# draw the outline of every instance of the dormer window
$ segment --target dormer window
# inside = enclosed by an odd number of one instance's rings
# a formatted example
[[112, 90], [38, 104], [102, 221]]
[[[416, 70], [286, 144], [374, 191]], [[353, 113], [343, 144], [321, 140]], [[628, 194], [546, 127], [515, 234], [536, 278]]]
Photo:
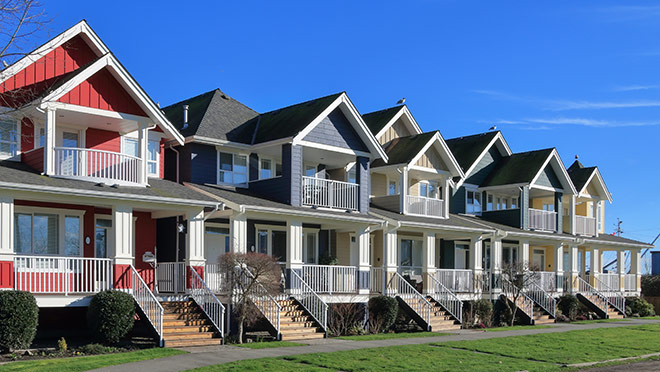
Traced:
[[0, 120], [0, 158], [4, 159], [12, 157], [17, 155], [19, 147], [19, 141], [18, 126], [17, 121], [10, 118], [4, 118]]
[[218, 152], [218, 171], [217, 184], [243, 184], [247, 183], [247, 156], [238, 154]]

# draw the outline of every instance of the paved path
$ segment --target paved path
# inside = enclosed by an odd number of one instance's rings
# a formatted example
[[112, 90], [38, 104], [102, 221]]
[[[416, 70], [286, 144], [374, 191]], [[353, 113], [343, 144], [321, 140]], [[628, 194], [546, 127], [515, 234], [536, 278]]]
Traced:
[[647, 361], [628, 364], [614, 366], [602, 367], [591, 368], [583, 371], [584, 372], [613, 372], [624, 371], [647, 372], [656, 372], [660, 371], [660, 360], [654, 360], [650, 361]]
[[489, 339], [534, 334], [553, 333], [601, 328], [612, 328], [645, 324], [660, 323], [658, 320], [647, 320], [633, 319], [628, 321], [585, 324], [575, 324], [557, 323], [551, 328], [544, 328], [524, 330], [489, 332], [470, 330], [462, 330], [447, 336], [408, 338], [371, 341], [351, 341], [332, 338], [306, 342], [309, 346], [261, 349], [257, 350], [226, 345], [207, 347], [180, 348], [191, 353], [152, 360], [148, 360], [103, 368], [94, 371], [113, 372], [138, 371], [143, 372], [176, 372], [211, 365], [227, 363], [240, 360], [295, 355], [313, 353], [321, 353], [379, 347], [422, 344], [437, 342]]

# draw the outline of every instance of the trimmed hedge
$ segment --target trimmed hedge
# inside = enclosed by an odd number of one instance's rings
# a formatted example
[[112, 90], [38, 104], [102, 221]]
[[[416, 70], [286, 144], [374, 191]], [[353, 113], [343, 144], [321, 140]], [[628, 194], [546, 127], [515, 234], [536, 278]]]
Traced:
[[87, 321], [89, 329], [95, 339], [106, 344], [112, 344], [116, 343], [132, 329], [134, 324], [135, 307], [133, 297], [127, 293], [114, 290], [107, 290], [98, 293], [92, 298], [87, 312]]
[[580, 307], [580, 303], [576, 296], [569, 294], [565, 294], [560, 296], [558, 301], [557, 306], [563, 315], [569, 319], [574, 320], [577, 315], [578, 311]]
[[369, 315], [371, 319], [377, 320], [380, 324], [380, 330], [386, 330], [390, 329], [397, 319], [398, 309], [399, 308], [397, 300], [391, 297], [382, 295], [369, 299], [368, 303]]
[[35, 298], [31, 293], [23, 291], [7, 290], [9, 291], [0, 291], [0, 350], [11, 350], [24, 348], [28, 348], [32, 342], [35, 336], [38, 323], [38, 308]]
[[477, 318], [478, 322], [483, 324], [486, 326], [490, 326], [492, 322], [493, 312], [493, 305], [491, 301], [487, 299], [481, 299], [474, 302], [474, 312]]
[[641, 289], [642, 295], [647, 296], [653, 296], [655, 297], [660, 296], [660, 275], [643, 275], [641, 279]]

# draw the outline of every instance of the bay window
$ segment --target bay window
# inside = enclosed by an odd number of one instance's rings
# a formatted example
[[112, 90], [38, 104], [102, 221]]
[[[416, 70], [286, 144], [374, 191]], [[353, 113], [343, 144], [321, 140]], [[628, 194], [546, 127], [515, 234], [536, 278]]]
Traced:
[[218, 169], [217, 184], [243, 184], [247, 183], [247, 156], [238, 154], [218, 152]]

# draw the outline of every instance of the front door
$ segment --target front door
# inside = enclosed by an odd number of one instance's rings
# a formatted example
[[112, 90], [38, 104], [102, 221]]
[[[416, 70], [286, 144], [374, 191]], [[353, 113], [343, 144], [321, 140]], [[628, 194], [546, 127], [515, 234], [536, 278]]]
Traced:
[[534, 249], [533, 251], [532, 260], [532, 264], [535, 269], [541, 271], [545, 271], [545, 250], [543, 249]]
[[[112, 242], [112, 219], [109, 217], [105, 218], [97, 217], [95, 221], [94, 247], [94, 256], [97, 258], [108, 258], [108, 250], [111, 246]], [[100, 270], [95, 273], [95, 277], [94, 279], [96, 288], [106, 288], [110, 287], [107, 283], [113, 279], [103, 274], [103, 270]]]
[[76, 149], [80, 147], [79, 132], [75, 131], [58, 131], [57, 134], [56, 143], [58, 147], [62, 147], [65, 148], [58, 153], [60, 158], [55, 162], [58, 162], [60, 167], [59, 172], [62, 175], [66, 175], [79, 176], [78, 171], [81, 168], [79, 163], [82, 159], [81, 154], [77, 151], [71, 149]]

